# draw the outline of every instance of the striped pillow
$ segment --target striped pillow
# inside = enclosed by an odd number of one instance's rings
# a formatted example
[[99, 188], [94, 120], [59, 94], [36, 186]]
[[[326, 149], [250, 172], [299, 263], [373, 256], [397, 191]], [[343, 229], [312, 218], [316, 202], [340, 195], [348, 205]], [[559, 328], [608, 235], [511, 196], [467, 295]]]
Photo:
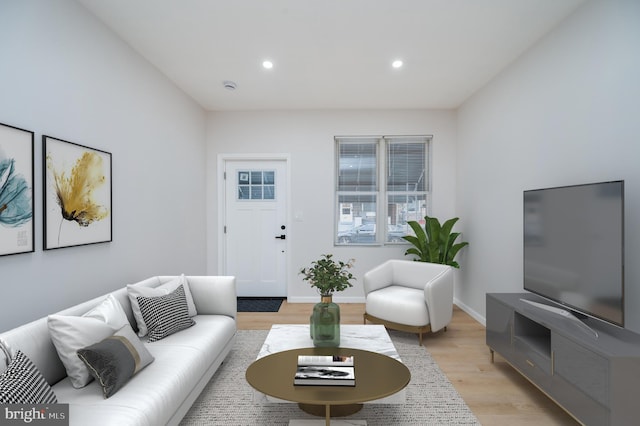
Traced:
[[0, 404], [52, 404], [57, 403], [57, 399], [52, 389], [35, 365], [26, 355], [18, 349], [11, 360], [7, 368], [0, 376]]
[[144, 321], [149, 331], [149, 342], [157, 341], [162, 339], [181, 330], [191, 327], [195, 322], [189, 315], [188, 307], [185, 294], [184, 288], [181, 284], [172, 292], [166, 295], [151, 297], [138, 296], [137, 299]]

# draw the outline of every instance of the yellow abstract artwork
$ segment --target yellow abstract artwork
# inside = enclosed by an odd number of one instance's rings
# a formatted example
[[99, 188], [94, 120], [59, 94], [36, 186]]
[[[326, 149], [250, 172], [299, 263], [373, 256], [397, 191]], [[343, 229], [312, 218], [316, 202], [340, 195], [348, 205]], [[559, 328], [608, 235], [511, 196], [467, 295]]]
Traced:
[[[110, 218], [110, 191], [104, 187], [110, 187], [110, 154], [69, 143], [60, 146], [61, 141], [45, 136], [48, 146], [46, 153], [47, 176], [49, 180], [47, 185], [48, 199], [54, 201], [57, 206], [55, 210], [50, 206], [45, 210], [48, 214], [58, 210], [58, 223], [57, 237], [50, 228], [45, 234], [46, 248], [55, 248], [70, 245], [86, 244], [103, 241], [101, 235], [104, 229], [108, 228], [109, 233], [107, 241], [111, 241], [111, 223], [105, 219]], [[65, 223], [76, 223], [76, 229], [65, 227]], [[54, 225], [53, 218], [47, 217], [48, 226]], [[102, 221], [109, 222], [107, 228], [99, 225]], [[66, 243], [62, 241], [65, 237], [69, 239]], [[56, 237], [53, 242], [52, 237]]]

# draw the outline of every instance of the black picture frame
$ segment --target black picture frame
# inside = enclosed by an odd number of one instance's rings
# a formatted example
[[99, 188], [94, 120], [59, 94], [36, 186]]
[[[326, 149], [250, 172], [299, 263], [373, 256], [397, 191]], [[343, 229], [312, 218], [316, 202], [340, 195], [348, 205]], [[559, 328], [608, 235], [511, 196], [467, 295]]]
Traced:
[[43, 246], [47, 250], [108, 242], [112, 242], [112, 155], [108, 152], [49, 136], [42, 135], [43, 153]]
[[9, 125], [0, 123], [0, 256], [35, 252], [34, 199], [34, 132]]

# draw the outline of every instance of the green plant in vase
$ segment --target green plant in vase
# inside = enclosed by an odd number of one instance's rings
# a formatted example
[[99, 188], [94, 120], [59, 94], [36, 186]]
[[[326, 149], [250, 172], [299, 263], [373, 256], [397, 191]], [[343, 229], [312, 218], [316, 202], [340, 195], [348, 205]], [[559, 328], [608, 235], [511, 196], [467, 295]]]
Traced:
[[303, 280], [309, 282], [311, 286], [317, 289], [321, 296], [321, 302], [315, 305], [310, 320], [310, 334], [315, 346], [340, 346], [340, 310], [338, 305], [331, 300], [334, 292], [341, 291], [353, 286], [350, 281], [355, 278], [349, 270], [353, 267], [354, 259], [347, 261], [335, 261], [332, 254], [325, 254], [319, 259], [312, 262], [310, 266], [300, 270]]

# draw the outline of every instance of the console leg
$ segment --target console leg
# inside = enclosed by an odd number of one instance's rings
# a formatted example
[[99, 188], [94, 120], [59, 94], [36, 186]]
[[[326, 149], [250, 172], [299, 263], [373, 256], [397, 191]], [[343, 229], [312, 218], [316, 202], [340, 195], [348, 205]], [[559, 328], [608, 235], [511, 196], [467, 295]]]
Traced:
[[494, 359], [494, 357], [495, 353], [493, 349], [490, 349], [490, 354], [491, 360], [490, 358], [492, 365], [494, 362], [495, 357]]
[[325, 414], [326, 426], [330, 426], [330, 406], [328, 403], [325, 408]]

